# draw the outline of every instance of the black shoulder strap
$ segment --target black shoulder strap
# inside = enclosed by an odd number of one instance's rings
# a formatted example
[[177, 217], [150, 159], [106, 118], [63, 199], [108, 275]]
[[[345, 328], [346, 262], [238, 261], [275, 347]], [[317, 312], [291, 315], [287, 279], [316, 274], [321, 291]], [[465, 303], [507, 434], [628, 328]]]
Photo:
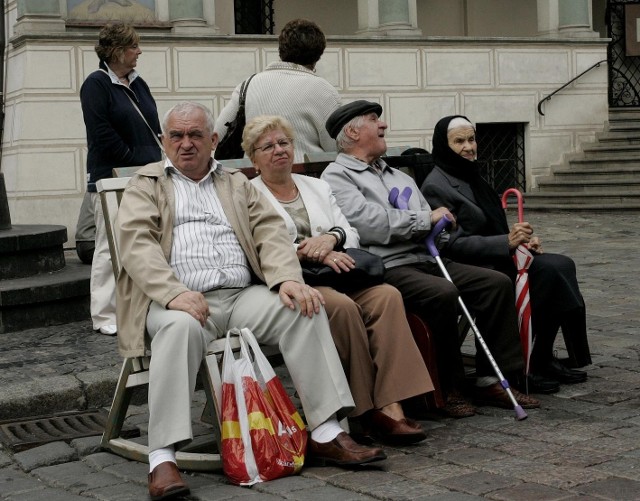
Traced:
[[244, 106], [246, 99], [246, 94], [248, 86], [251, 80], [255, 75], [256, 74], [253, 74], [246, 80], [243, 83], [240, 90], [239, 103], [240, 106]]

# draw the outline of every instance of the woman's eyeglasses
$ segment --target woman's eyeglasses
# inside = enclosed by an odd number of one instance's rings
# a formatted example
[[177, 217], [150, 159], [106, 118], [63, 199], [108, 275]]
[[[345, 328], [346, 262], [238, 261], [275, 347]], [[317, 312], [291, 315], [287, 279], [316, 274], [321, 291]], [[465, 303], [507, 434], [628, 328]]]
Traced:
[[276, 143], [270, 143], [260, 146], [254, 147], [254, 152], [260, 150], [265, 153], [273, 153], [275, 149], [276, 145], [283, 149], [287, 149], [292, 146], [293, 140], [289, 138], [279, 139]]

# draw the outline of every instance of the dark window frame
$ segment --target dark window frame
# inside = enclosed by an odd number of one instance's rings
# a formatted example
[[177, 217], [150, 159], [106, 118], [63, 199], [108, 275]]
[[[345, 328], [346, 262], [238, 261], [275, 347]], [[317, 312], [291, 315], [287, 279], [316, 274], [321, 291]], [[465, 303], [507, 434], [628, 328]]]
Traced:
[[526, 193], [525, 137], [525, 123], [477, 123], [476, 128], [476, 137], [478, 144], [478, 160], [483, 178], [501, 195], [508, 188], [516, 188]]

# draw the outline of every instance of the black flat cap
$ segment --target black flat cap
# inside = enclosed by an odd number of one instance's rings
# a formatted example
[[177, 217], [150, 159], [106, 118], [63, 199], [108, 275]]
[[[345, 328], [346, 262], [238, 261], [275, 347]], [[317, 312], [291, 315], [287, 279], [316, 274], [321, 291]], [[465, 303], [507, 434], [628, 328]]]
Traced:
[[364, 100], [358, 100], [344, 105], [335, 110], [327, 119], [325, 127], [331, 138], [335, 139], [346, 123], [355, 117], [365, 115], [374, 111], [380, 117], [382, 113], [382, 108], [380, 104]]

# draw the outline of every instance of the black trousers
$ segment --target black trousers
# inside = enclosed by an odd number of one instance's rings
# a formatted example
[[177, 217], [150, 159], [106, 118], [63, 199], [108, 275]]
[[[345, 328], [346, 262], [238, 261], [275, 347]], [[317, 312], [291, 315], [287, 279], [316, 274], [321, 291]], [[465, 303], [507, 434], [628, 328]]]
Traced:
[[[561, 328], [569, 357], [573, 366], [580, 367], [591, 364], [591, 358], [587, 335], [585, 304], [578, 285], [575, 263], [571, 258], [559, 254], [546, 253], [535, 256], [528, 271], [532, 317], [532, 330], [535, 341], [531, 359], [532, 369], [535, 373], [536, 366], [541, 366], [550, 361], [553, 354], [553, 348], [557, 333]], [[515, 281], [516, 268], [512, 261], [508, 261], [499, 269]]]
[[[406, 309], [419, 315], [429, 326], [432, 331], [436, 345], [439, 374], [444, 391], [458, 385], [464, 374], [458, 336], [458, 316], [461, 312], [458, 305], [458, 296], [462, 298], [467, 307], [475, 317], [478, 328], [498, 365], [503, 373], [522, 372], [524, 361], [519, 337], [513, 285], [509, 278], [502, 273], [487, 269], [458, 263], [444, 259], [445, 266], [454, 284], [445, 279], [436, 262], [417, 263], [386, 269], [385, 281], [399, 289], [403, 296]], [[493, 370], [481, 347], [476, 341], [476, 372], [478, 376], [495, 375]]]

